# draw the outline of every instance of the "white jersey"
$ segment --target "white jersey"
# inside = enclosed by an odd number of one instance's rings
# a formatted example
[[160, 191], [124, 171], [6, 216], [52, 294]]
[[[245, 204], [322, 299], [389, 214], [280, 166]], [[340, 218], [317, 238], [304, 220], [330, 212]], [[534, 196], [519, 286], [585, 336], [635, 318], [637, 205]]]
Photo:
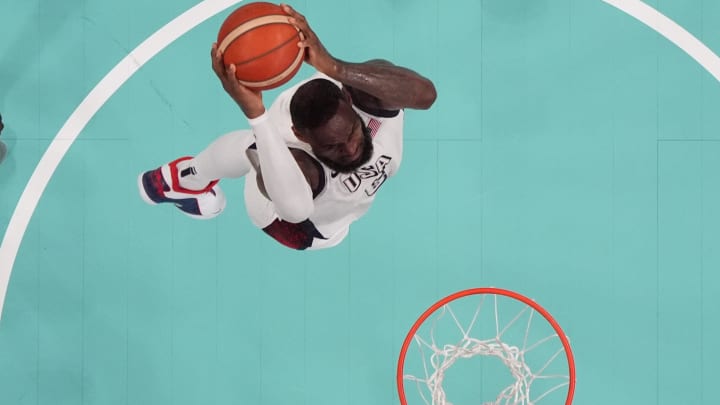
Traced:
[[[402, 159], [403, 112], [401, 109], [394, 117], [383, 117], [370, 114], [353, 106], [371, 132], [374, 149], [372, 158], [364, 165], [353, 172], [348, 174], [335, 172], [317, 159], [324, 172], [324, 188], [313, 198], [314, 209], [309, 219], [325, 239], [315, 238], [310, 249], [330, 247], [340, 243], [348, 233], [350, 224], [365, 214], [372, 203], [378, 190], [388, 178], [396, 174]], [[297, 139], [293, 132], [289, 107], [292, 96], [303, 81], [280, 94], [269, 110], [270, 119], [284, 138], [289, 147], [300, 149], [315, 158], [310, 145]], [[246, 177], [245, 196], [248, 213], [253, 223], [263, 229], [278, 218], [273, 205], [258, 189], [254, 171]], [[322, 78], [329, 79], [341, 87], [341, 84], [322, 74], [317, 74], [307, 80]]]

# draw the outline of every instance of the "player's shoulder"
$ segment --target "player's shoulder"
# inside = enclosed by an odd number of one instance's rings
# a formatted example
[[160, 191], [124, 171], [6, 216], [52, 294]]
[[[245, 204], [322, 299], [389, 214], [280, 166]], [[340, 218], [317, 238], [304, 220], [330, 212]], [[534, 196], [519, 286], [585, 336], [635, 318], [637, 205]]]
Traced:
[[345, 89], [349, 94], [355, 107], [365, 113], [378, 119], [391, 119], [402, 115], [402, 109], [391, 109], [386, 107], [380, 99], [367, 93], [349, 86], [345, 86]]

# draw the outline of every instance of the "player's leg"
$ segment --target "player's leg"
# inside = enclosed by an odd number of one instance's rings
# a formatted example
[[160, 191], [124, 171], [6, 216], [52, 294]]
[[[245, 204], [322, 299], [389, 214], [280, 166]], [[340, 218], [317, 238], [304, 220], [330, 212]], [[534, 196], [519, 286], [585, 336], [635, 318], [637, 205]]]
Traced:
[[245, 183], [244, 196], [246, 209], [252, 223], [281, 244], [296, 250], [302, 250], [310, 248], [316, 238], [324, 238], [322, 234], [318, 231], [310, 220], [306, 220], [300, 223], [292, 223], [284, 221], [278, 217], [272, 202], [262, 195], [257, 184], [257, 173], [253, 169], [246, 178]]
[[205, 219], [215, 217], [224, 209], [226, 202], [224, 194], [217, 184], [220, 179], [243, 177], [252, 167], [244, 151], [255, 141], [251, 130], [240, 130], [221, 136], [195, 157], [181, 157], [156, 169], [145, 172], [139, 176], [138, 183], [141, 197], [150, 204], [171, 203], [188, 215], [194, 218]]
[[192, 190], [203, 190], [213, 181], [227, 178], [238, 178], [247, 174], [252, 167], [246, 155], [246, 149], [255, 141], [251, 130], [241, 130], [228, 133], [217, 139], [195, 157], [178, 163], [179, 175], [179, 182], [182, 187]]

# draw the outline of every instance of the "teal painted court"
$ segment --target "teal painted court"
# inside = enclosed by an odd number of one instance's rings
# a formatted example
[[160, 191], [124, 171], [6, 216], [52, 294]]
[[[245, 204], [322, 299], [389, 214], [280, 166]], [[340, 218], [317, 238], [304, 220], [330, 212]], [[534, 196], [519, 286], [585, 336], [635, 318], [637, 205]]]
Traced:
[[[345, 242], [331, 250], [298, 252], [284, 248], [250, 224], [243, 202], [243, 180], [223, 182], [229, 205], [218, 219], [196, 222], [170, 207], [149, 207], [138, 197], [136, 176], [175, 157], [197, 153], [218, 136], [249, 124], [210, 70], [209, 49], [231, 7], [190, 30], [139, 69], [90, 120], [57, 167], [32, 216], [13, 266], [0, 325], [0, 405], [241, 404], [268, 405], [398, 405], [394, 370], [404, 337], [419, 315], [439, 298], [470, 287], [497, 287], [517, 291], [537, 301], [555, 317], [571, 340], [577, 369], [575, 404], [709, 404], [717, 402], [720, 320], [720, 84], [688, 54], [645, 25], [601, 0], [366, 0], [302, 0], [289, 3], [304, 14], [332, 55], [351, 62], [383, 57], [433, 79], [439, 96], [431, 111], [406, 111], [403, 166], [382, 188], [369, 213], [355, 224]], [[61, 127], [96, 84], [144, 40], [200, 0], [156, 1], [46, 0], [0, 1], [0, 111], [6, 126], [0, 138], [9, 154], [0, 166], [0, 234], [4, 234], [26, 184]], [[713, 0], [646, 0], [648, 4], [679, 24], [715, 52], [720, 52], [720, 2]], [[455, 385], [478, 380], [469, 372], [453, 374]], [[313, 73], [306, 66], [291, 84]], [[268, 106], [279, 89], [264, 94]], [[543, 405], [564, 403], [547, 397]]]

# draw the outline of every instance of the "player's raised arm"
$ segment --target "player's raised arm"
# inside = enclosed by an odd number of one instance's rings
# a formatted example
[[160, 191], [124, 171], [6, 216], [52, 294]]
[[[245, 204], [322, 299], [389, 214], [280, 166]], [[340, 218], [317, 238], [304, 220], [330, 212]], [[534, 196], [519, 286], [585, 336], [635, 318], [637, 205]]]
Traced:
[[306, 62], [314, 67], [319, 71], [348, 86], [377, 98], [381, 103], [381, 108], [388, 110], [394, 110], [403, 108], [426, 109], [431, 107], [437, 96], [434, 85], [430, 80], [411, 70], [382, 60], [375, 60], [362, 63], [353, 63], [345, 62], [333, 57], [325, 48], [317, 36], [310, 27], [305, 17], [287, 5], [283, 5], [283, 9], [290, 16], [289, 21], [297, 27], [303, 34], [305, 39], [298, 44], [307, 49]]
[[213, 44], [211, 52], [213, 69], [220, 80], [225, 90], [244, 112], [253, 130], [255, 137], [259, 160], [259, 164], [262, 169], [265, 190], [272, 201], [279, 216], [286, 221], [293, 223], [302, 222], [310, 216], [313, 210], [313, 197], [311, 188], [304, 175], [284, 141], [277, 132], [265, 109], [260, 91], [247, 88], [238, 81], [235, 75], [235, 64], [225, 68], [222, 63], [222, 53], [217, 49], [217, 45]]

